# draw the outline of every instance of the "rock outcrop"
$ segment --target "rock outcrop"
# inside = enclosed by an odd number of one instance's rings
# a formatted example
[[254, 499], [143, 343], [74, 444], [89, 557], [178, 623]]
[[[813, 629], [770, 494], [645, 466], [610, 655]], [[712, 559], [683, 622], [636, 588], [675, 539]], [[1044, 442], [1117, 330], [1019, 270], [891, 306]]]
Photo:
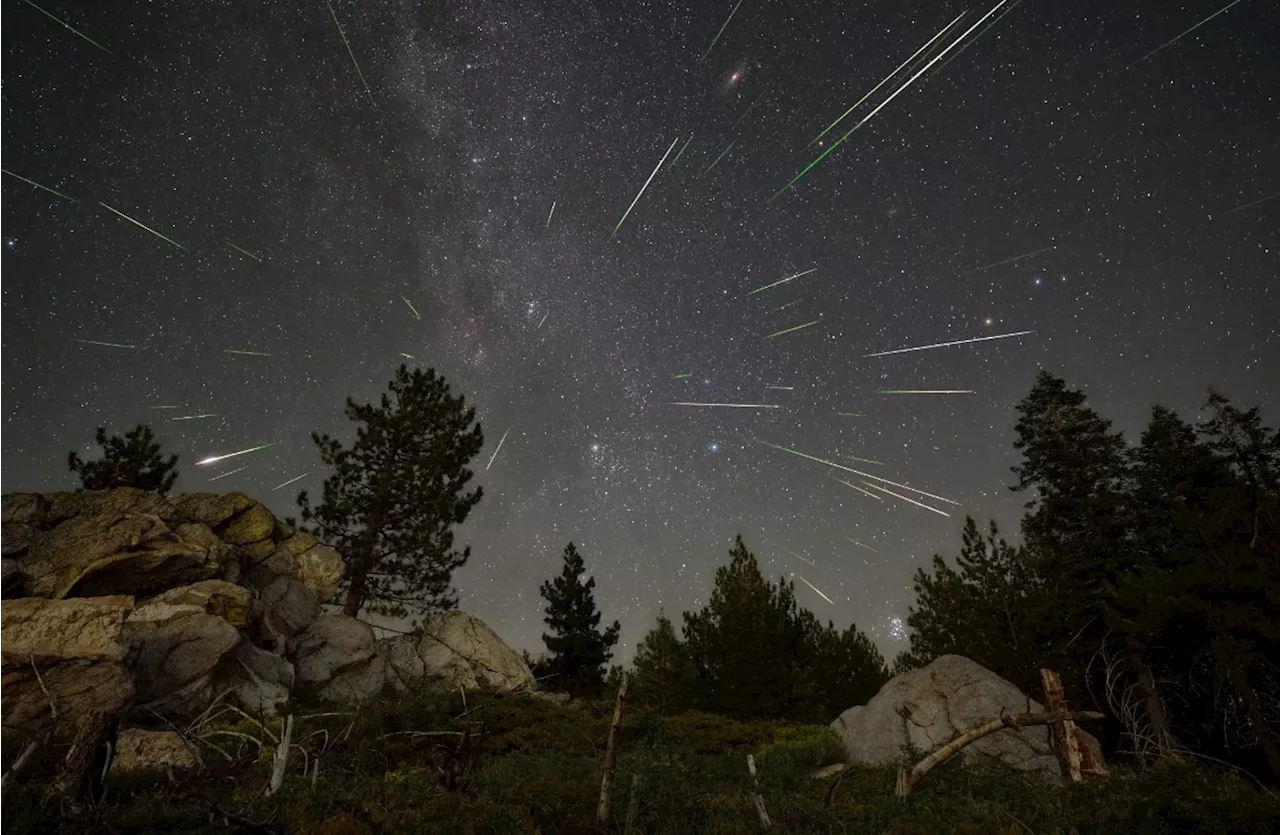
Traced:
[[[930, 752], [960, 734], [1007, 713], [1036, 712], [1043, 709], [1011, 683], [963, 656], [946, 655], [923, 667], [892, 678], [866, 705], [850, 708], [831, 724], [844, 740], [849, 764], [875, 766], [900, 760], [905, 746]], [[1047, 726], [1000, 730], [962, 749], [962, 755], [968, 760], [998, 761], [1018, 770], [1053, 775], [1060, 775], [1060, 767], [1052, 749]], [[1097, 742], [1092, 736], [1077, 728], [1080, 743], [1100, 753]]]
[[318, 619], [295, 639], [293, 653], [298, 686], [307, 690], [323, 701], [345, 703], [366, 701], [379, 693], [386, 682], [386, 660], [380, 652], [372, 628], [361, 621], [344, 615], [328, 615]]
[[534, 677], [524, 660], [481, 620], [461, 612], [446, 612], [427, 617], [419, 634], [401, 636], [381, 642], [380, 646], [388, 661], [388, 683], [399, 691], [414, 689], [428, 679], [435, 679], [450, 689], [483, 687], [507, 690], [535, 686]]

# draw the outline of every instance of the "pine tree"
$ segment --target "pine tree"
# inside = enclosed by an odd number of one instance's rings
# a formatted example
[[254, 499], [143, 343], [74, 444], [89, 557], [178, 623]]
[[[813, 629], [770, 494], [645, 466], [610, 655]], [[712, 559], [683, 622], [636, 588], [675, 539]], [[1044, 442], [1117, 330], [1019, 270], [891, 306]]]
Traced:
[[452, 573], [467, 561], [471, 548], [455, 549], [453, 527], [462, 523], [482, 496], [482, 489], [465, 490], [474, 473], [466, 466], [484, 445], [482, 432], [463, 396], [453, 396], [446, 381], [431, 369], [410, 371], [402, 364], [378, 405], [357, 403], [348, 397], [345, 410], [347, 417], [360, 425], [350, 448], [331, 436], [312, 433], [323, 462], [334, 471], [324, 482], [322, 502], [313, 506], [305, 492], [299, 495], [303, 521], [321, 538], [339, 550], [345, 558], [343, 614], [353, 617], [364, 607], [377, 614], [398, 617], [454, 607], [457, 598], [451, 588]]
[[887, 681], [889, 676], [883, 657], [872, 641], [852, 624], [841, 632], [829, 621], [826, 627], [817, 627], [812, 636], [814, 662], [809, 670], [815, 697], [795, 718], [820, 723], [827, 723], [850, 707], [867, 703]]
[[637, 648], [631, 687], [637, 702], [646, 704], [664, 714], [673, 714], [693, 707], [697, 675], [688, 648], [677, 633], [671, 621], [660, 611], [655, 627], [644, 636]]
[[910, 668], [922, 666], [944, 654], [963, 654], [1025, 689], [1038, 685], [1037, 664], [1041, 649], [1035, 629], [1034, 614], [1045, 605], [1042, 584], [1025, 549], [1012, 546], [1000, 536], [995, 522], [991, 520], [987, 534], [980, 533], [973, 518], [966, 518], [962, 548], [953, 570], [940, 556], [935, 556], [933, 574], [918, 568], [914, 583], [917, 599], [909, 614], [910, 648], [900, 662]]
[[602, 691], [605, 669], [619, 636], [620, 624], [616, 621], [602, 632], [597, 631], [601, 619], [594, 598], [595, 581], [593, 577], [583, 580], [585, 569], [584, 561], [573, 544], [569, 543], [563, 551], [564, 564], [560, 575], [540, 585], [541, 596], [546, 600], [545, 620], [552, 634], [543, 634], [543, 640], [551, 655], [549, 666], [554, 675], [550, 686], [576, 697], [598, 697]]
[[165, 495], [171, 490], [178, 476], [176, 469], [178, 458], [176, 454], [165, 459], [150, 427], [140, 424], [122, 437], [114, 436], [107, 438], [105, 427], [97, 427], [95, 442], [102, 448], [103, 456], [100, 460], [84, 461], [74, 450], [68, 454], [69, 469], [77, 473], [82, 480], [82, 490], [102, 490], [120, 487], [130, 487]]

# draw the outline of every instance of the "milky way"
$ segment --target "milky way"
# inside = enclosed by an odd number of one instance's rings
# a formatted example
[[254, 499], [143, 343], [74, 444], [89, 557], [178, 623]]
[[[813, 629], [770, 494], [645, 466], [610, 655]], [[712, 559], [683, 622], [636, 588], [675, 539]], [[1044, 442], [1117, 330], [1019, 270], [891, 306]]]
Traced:
[[[703, 602], [739, 531], [771, 575], [806, 571], [796, 593], [820, 617], [865, 628], [889, 654], [902, 647], [912, 572], [935, 552], [955, 552], [965, 512], [1015, 528], [1022, 497], [1009, 493], [1013, 408], [1042, 367], [1063, 375], [1130, 434], [1157, 400], [1193, 418], [1208, 386], [1273, 411], [1280, 365], [1279, 255], [1280, 91], [1274, 3], [1246, 0], [1139, 62], [1221, 3], [1025, 2], [905, 89], [793, 187], [769, 200], [821, 150], [812, 138], [964, 9], [939, 3], [704, 3], [324, 2], [68, 5], [41, 4], [91, 43], [26, 3], [4, 6], [3, 489], [71, 489], [67, 451], [91, 452], [93, 430], [149, 423], [182, 461], [178, 491], [243, 490], [292, 515], [296, 489], [317, 491], [325, 474], [308, 433], [350, 434], [343, 398], [376, 399], [401, 361], [435, 367], [479, 409], [487, 444], [472, 466], [486, 494], [461, 533], [474, 555], [456, 577], [463, 604], [519, 647], [537, 648], [542, 627], [538, 589], [572, 539], [596, 577], [604, 616], [623, 621], [623, 657], [663, 607], [672, 616]], [[849, 465], [889, 482], [924, 486], [959, 503], [945, 516], [830, 476], [847, 474], [778, 447]], [[659, 160], [666, 159], [615, 235], [611, 231]], [[763, 404], [779, 409], [683, 408], [672, 403]], [[884, 396], [895, 391], [973, 391], [967, 396]], [[203, 467], [195, 462], [257, 447], [257, 451]], [[895, 349], [971, 341], [916, 353]]]

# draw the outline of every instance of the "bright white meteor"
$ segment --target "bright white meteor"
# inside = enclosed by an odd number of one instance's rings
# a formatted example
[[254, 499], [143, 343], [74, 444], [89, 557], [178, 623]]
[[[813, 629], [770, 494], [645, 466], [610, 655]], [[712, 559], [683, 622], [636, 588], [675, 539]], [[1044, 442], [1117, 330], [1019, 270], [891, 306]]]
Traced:
[[938, 348], [1017, 337], [1033, 334], [1032, 330], [997, 335], [973, 338], [893, 350], [868, 354], [863, 357], [879, 357]]
[[819, 268], [816, 267], [803, 271], [767, 285], [763, 286], [751, 291], [745, 294], [749, 296], [780, 285], [815, 272]]
[[806, 585], [830, 604], [834, 606], [835, 602], [801, 575], [797, 574], [796, 576], [803, 581]]
[[210, 464], [226, 459], [262, 450], [275, 445], [280, 442], [275, 442], [267, 444], [261, 445], [227, 454], [209, 457], [196, 462], [197, 467]]
[[958, 502], [903, 484], [870, 474], [796, 450], [758, 439], [754, 439], [757, 443], [801, 457], [863, 477], [911, 491], [935, 499], [958, 506]]
[[490, 459], [486, 467], [486, 471], [490, 469], [500, 450], [505, 441], [505, 439], [510, 431], [509, 427], [504, 433], [498, 445]]
[[668, 149], [640, 190], [624, 214], [618, 222], [610, 237], [614, 237], [631, 212], [634, 208], [652, 180], [656, 175], [679, 140], [677, 136]]
[[293, 478], [276, 486], [276, 487], [271, 488], [272, 491], [279, 490], [304, 478], [311, 473], [308, 472]]

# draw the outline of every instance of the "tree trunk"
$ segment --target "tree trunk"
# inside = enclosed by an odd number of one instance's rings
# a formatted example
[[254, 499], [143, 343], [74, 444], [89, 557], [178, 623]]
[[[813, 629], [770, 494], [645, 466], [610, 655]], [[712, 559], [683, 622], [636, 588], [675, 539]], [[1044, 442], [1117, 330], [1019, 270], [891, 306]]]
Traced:
[[1255, 691], [1248, 679], [1246, 672], [1241, 664], [1233, 662], [1228, 665], [1229, 675], [1233, 684], [1244, 700], [1251, 725], [1262, 749], [1267, 763], [1277, 784], [1280, 785], [1280, 752], [1270, 731]]
[[363, 572], [352, 577], [344, 601], [342, 614], [355, 619], [363, 603], [364, 583]]
[[617, 746], [621, 720], [625, 706], [628, 680], [628, 674], [624, 670], [621, 684], [616, 698], [614, 715], [608, 738], [601, 789], [597, 810], [597, 823], [602, 826], [608, 826], [610, 808], [610, 793], [616, 767]]

